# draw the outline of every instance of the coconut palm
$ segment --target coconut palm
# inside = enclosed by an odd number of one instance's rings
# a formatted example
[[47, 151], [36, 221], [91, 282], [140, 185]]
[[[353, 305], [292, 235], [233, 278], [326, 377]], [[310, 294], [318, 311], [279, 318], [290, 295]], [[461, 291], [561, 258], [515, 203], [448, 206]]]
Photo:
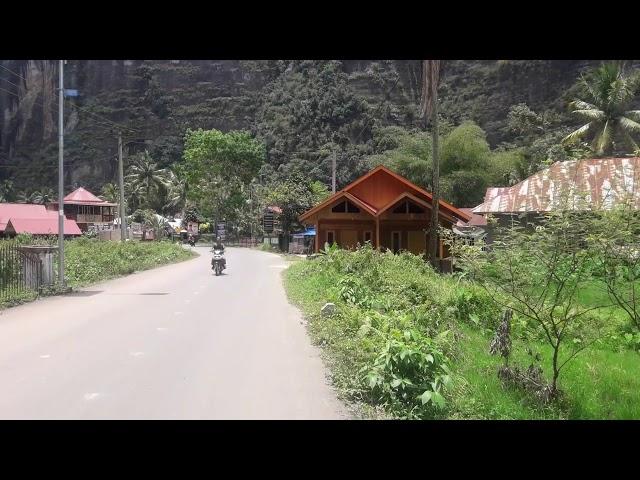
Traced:
[[119, 203], [119, 190], [117, 186], [112, 183], [106, 183], [102, 188], [101, 196], [105, 200], [112, 203]]
[[34, 191], [30, 196], [30, 203], [41, 204], [41, 205], [55, 201], [55, 195], [54, 191], [50, 188], [42, 188], [44, 189]]
[[175, 174], [171, 173], [171, 179], [169, 185], [167, 199], [165, 206], [166, 210], [170, 212], [174, 212], [178, 211], [185, 206], [187, 193], [187, 186], [185, 181], [177, 177]]
[[0, 202], [9, 202], [13, 199], [14, 195], [14, 189], [12, 180], [4, 179], [0, 184]]
[[142, 188], [145, 194], [144, 204], [149, 205], [151, 202], [151, 196], [160, 186], [166, 186], [168, 173], [166, 169], [160, 169], [151, 157], [147, 151], [142, 154], [137, 156], [128, 171], [127, 178], [133, 186]]
[[141, 205], [143, 205], [145, 197], [145, 193], [144, 189], [140, 185], [136, 184], [131, 181], [127, 181], [124, 185], [126, 202], [127, 210], [131, 212], [139, 209]]
[[16, 202], [19, 203], [31, 203], [31, 194], [29, 194], [26, 190], [22, 190], [16, 193]]
[[632, 136], [640, 133], [640, 110], [628, 110], [640, 86], [640, 78], [637, 74], [631, 75], [625, 75], [622, 63], [607, 63], [594, 70], [588, 75], [581, 78], [580, 83], [585, 91], [585, 97], [588, 101], [577, 99], [570, 103], [571, 112], [588, 122], [578, 128], [563, 139], [563, 144], [571, 144], [587, 137], [591, 137], [591, 144], [596, 156], [610, 155], [614, 150], [624, 151], [621, 147], [625, 144], [627, 152], [634, 152], [638, 150], [638, 146]]

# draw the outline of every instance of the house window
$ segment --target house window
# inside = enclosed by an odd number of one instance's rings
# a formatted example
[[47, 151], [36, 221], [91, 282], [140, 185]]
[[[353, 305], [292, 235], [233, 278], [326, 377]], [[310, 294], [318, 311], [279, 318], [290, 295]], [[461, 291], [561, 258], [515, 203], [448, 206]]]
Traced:
[[393, 231], [392, 234], [392, 249], [394, 253], [397, 253], [401, 248], [401, 232], [399, 231]]
[[335, 213], [360, 213], [360, 209], [352, 203], [347, 201], [345, 201], [336, 205], [332, 208], [332, 212]]
[[327, 231], [327, 233], [326, 242], [330, 245], [332, 245], [334, 242], [335, 244], [335, 231]]
[[336, 205], [332, 208], [332, 212], [337, 213], [344, 213], [346, 210], [346, 201], [344, 202], [342, 202]]
[[364, 234], [364, 242], [372, 242], [372, 231], [365, 231]]
[[408, 213], [407, 212], [407, 202], [405, 201], [403, 201], [394, 208], [393, 213], [400, 214]]
[[408, 213], [420, 214], [425, 212], [425, 210], [420, 206], [416, 204], [411, 202], [407, 202], [408, 204]]

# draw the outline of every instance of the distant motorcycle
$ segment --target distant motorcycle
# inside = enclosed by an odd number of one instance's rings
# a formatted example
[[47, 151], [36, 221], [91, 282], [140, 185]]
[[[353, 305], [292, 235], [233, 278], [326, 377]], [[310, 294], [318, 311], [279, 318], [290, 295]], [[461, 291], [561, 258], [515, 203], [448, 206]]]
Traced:
[[224, 260], [223, 251], [221, 250], [214, 249], [213, 253], [212, 264], [212, 268], [214, 271], [216, 276], [219, 276], [222, 272], [224, 268]]

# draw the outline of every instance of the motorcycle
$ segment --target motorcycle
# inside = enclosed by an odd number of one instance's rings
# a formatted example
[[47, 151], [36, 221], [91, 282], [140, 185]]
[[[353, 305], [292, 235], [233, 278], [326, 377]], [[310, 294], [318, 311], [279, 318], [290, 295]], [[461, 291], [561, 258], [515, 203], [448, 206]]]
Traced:
[[224, 268], [224, 262], [223, 251], [221, 250], [214, 250], [213, 253], [212, 264], [212, 268], [214, 271], [216, 276], [220, 275], [222, 272]]

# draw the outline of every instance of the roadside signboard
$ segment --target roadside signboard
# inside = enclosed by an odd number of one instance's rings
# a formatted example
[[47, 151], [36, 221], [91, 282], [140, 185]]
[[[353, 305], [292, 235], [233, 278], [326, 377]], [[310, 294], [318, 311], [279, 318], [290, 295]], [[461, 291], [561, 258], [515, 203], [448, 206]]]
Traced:
[[225, 226], [226, 228], [225, 222], [218, 222], [216, 225], [216, 236], [222, 237], [221, 238], [221, 239], [225, 239]]

